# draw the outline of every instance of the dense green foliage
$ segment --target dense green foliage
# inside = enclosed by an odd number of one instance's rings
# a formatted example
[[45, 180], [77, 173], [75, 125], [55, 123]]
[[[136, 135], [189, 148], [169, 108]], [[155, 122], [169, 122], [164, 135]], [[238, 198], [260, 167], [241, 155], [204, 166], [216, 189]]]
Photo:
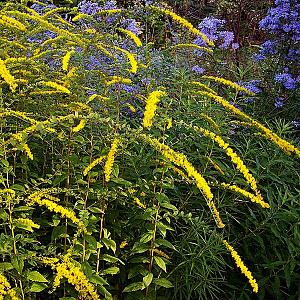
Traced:
[[[123, 10], [101, 10], [94, 15], [81, 16], [77, 9], [45, 7], [43, 13], [38, 14], [21, 2], [1, 4], [0, 25], [3, 35], [0, 39], [0, 243], [0, 296], [15, 299], [207, 299], [296, 299], [299, 294], [299, 201], [300, 186], [299, 163], [300, 152], [292, 127], [282, 119], [262, 125], [235, 107], [247, 97], [239, 92], [254, 96], [248, 90], [220, 77], [235, 72], [220, 64], [224, 54], [230, 56], [234, 51], [207, 50], [207, 56], [199, 58], [186, 43], [192, 43], [196, 30], [169, 10], [149, 6]], [[238, 269], [224, 240], [233, 246], [258, 283], [258, 293], [244, 268]], [[132, 16], [144, 24], [140, 46], [138, 35], [127, 31], [124, 25]], [[205, 61], [205, 66], [215, 77], [197, 75], [190, 69], [199, 61]], [[259, 107], [244, 106], [244, 110], [259, 116]], [[62, 12], [68, 16], [68, 22], [62, 18]]]

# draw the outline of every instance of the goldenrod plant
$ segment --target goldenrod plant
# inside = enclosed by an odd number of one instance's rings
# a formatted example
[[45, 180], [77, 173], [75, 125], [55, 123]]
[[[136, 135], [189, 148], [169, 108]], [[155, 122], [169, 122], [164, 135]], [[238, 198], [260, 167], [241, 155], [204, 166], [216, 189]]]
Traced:
[[[0, 226], [1, 230], [0, 299], [154, 299], [167, 296], [166, 290], [175, 288], [172, 282], [172, 256], [176, 254], [174, 238], [179, 223], [201, 217], [210, 228], [218, 249], [217, 255], [228, 253], [245, 277], [241, 279], [250, 295], [261, 292], [256, 269], [252, 272], [253, 260], [248, 267], [249, 255], [239, 255], [239, 240], [233, 240], [232, 224], [238, 209], [249, 212], [246, 218], [253, 218], [253, 208], [258, 211], [272, 208], [261, 174], [255, 171], [255, 152], [253, 159], [241, 153], [237, 142], [228, 131], [233, 121], [237, 121], [249, 131], [259, 133], [257, 139], [273, 151], [282, 150], [290, 161], [300, 158], [300, 151], [297, 145], [287, 140], [233, 105], [222, 93], [222, 89], [230, 87], [229, 96], [242, 91], [251, 95], [251, 91], [225, 78], [211, 75], [194, 76], [187, 61], [185, 69], [180, 67], [180, 62], [200, 51], [211, 57], [214, 52], [214, 43], [205, 34], [167, 7], [146, 4], [142, 9], [147, 17], [169, 18], [182, 32], [182, 38], [177, 41], [167, 41], [163, 49], [155, 49], [153, 43], [147, 39], [147, 27], [135, 20], [134, 10], [118, 8], [113, 0], [102, 4], [82, 0], [75, 8], [56, 6], [48, 1], [12, 1], [0, 4], [0, 145]], [[201, 37], [208, 45], [198, 46], [192, 42], [195, 37]], [[171, 64], [166, 68], [158, 62], [165, 54]], [[168, 62], [162, 58], [161, 64]]]

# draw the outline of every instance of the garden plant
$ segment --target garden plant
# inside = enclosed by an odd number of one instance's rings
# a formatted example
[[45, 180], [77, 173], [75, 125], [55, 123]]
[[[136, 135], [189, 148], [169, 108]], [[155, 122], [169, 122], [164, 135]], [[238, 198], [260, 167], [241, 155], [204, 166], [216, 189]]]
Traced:
[[[197, 28], [166, 4], [153, 1], [140, 1], [125, 8], [112, 1], [88, 1], [58, 6], [49, 1], [22, 1], [0, 2], [0, 299], [265, 299], [296, 299], [299, 294], [299, 237], [300, 149], [292, 125], [283, 119], [273, 122], [255, 118], [255, 114], [238, 104], [258, 97], [254, 82], [236, 82], [223, 76], [224, 64], [221, 55], [235, 55], [240, 46], [231, 31], [226, 30], [224, 21], [211, 16], [204, 18]], [[287, 76], [281, 73], [274, 79], [288, 89]], [[293, 90], [297, 90], [298, 79], [293, 74]], [[268, 28], [267, 19], [260, 25]]]

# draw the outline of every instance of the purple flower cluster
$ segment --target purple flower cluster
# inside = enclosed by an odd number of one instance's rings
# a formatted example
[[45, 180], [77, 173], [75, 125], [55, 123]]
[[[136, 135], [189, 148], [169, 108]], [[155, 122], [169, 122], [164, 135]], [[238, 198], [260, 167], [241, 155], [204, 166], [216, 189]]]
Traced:
[[[267, 31], [270, 35], [271, 39], [264, 42], [261, 46], [261, 50], [254, 55], [253, 59], [256, 61], [263, 60], [267, 58], [274, 58], [276, 62], [276, 68], [278, 66], [278, 62], [285, 67], [277, 70], [277, 72], [274, 77], [274, 81], [281, 84], [286, 90], [293, 90], [297, 88], [297, 83], [299, 82], [300, 58], [300, 51], [299, 47], [300, 37], [300, 2], [297, 0], [275, 0], [275, 6], [270, 8], [266, 17], [259, 22], [260, 29]], [[274, 105], [278, 108], [278, 103]]]
[[[219, 45], [218, 47], [222, 49], [227, 49], [231, 47], [233, 49], [238, 49], [239, 47], [238, 43], [234, 43], [234, 36], [233, 32], [229, 31], [222, 30], [225, 24], [225, 20], [218, 19], [213, 17], [207, 17], [202, 20], [198, 26], [198, 27], [209, 39], [218, 43]], [[194, 41], [195, 44], [201, 46], [207, 46], [205, 41], [200, 37], [197, 37]]]
[[242, 81], [238, 82], [238, 84], [246, 88], [251, 92], [257, 94], [262, 92], [262, 90], [259, 86], [260, 83], [261, 85], [261, 80], [252, 80], [244, 82]]

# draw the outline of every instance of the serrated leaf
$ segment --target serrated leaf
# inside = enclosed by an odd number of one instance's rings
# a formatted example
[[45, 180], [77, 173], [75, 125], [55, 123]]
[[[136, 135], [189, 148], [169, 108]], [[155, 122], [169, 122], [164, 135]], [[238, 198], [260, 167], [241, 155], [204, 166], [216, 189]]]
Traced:
[[31, 293], [32, 292], [36, 292], [37, 293], [42, 291], [48, 287], [45, 283], [33, 283], [30, 288]]
[[37, 271], [30, 271], [29, 273], [28, 271], [27, 278], [29, 280], [39, 282], [48, 282], [48, 281], [42, 274]]
[[153, 275], [154, 274], [150, 273], [144, 277], [143, 278], [143, 282], [146, 287], [148, 287], [151, 283], [153, 279]]
[[170, 281], [165, 278], [155, 278], [154, 280], [153, 278], [153, 283], [155, 283], [157, 285], [161, 286], [165, 288], [172, 288], [173, 286], [173, 285]]
[[166, 272], [166, 266], [165, 262], [161, 257], [155, 256], [154, 255], [154, 259], [157, 264], [160, 268]]
[[146, 287], [143, 282], [137, 282], [135, 283], [129, 284], [128, 286], [124, 288], [123, 292], [131, 292], [145, 289]]

